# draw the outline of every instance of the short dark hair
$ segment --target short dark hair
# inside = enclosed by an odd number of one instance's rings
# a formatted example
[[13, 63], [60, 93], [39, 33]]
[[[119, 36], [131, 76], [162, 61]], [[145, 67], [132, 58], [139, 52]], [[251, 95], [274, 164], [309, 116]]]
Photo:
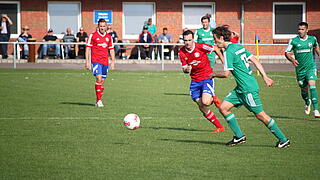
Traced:
[[230, 41], [231, 33], [231, 32], [227, 27], [223, 26], [220, 26], [216, 28], [212, 31], [213, 34], [217, 34], [215, 35], [219, 38], [222, 36], [223, 37], [225, 41]]
[[190, 30], [186, 30], [188, 31], [183, 32], [182, 36], [183, 34], [183, 37], [188, 35], [191, 34], [192, 34], [192, 38], [194, 38], [194, 33]]
[[201, 22], [203, 22], [203, 20], [207, 19], [209, 23], [210, 21], [210, 19], [211, 17], [207, 15], [206, 15], [201, 18]]
[[98, 20], [98, 24], [101, 23], [105, 22], [106, 24], [106, 20], [102, 18]]
[[166, 27], [164, 27], [163, 30], [168, 30], [168, 28]]
[[305, 26], [308, 30], [308, 23], [304, 22], [301, 22], [297, 25], [300, 26]]

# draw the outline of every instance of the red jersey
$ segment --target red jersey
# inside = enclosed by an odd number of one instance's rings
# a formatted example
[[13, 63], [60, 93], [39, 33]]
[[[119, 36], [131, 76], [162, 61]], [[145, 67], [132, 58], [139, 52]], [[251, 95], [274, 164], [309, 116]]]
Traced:
[[230, 42], [235, 43], [237, 44], [239, 41], [239, 37], [238, 36], [234, 36], [230, 38]]
[[185, 47], [185, 46], [180, 49], [179, 52], [179, 57], [183, 67], [184, 66], [191, 65], [192, 69], [190, 75], [192, 80], [195, 81], [202, 81], [202, 80], [210, 78], [210, 74], [212, 73], [212, 69], [210, 65], [210, 62], [206, 53], [210, 53], [214, 51], [214, 47], [212, 45], [208, 45], [203, 43], [195, 43], [195, 45], [191, 51], [188, 51]]
[[114, 49], [114, 47], [111, 35], [110, 35], [107, 33], [106, 32], [103, 36], [99, 31], [97, 31], [89, 35], [88, 41], [86, 46], [91, 48], [91, 62], [94, 63], [96, 62], [104, 65], [108, 65], [108, 49]]

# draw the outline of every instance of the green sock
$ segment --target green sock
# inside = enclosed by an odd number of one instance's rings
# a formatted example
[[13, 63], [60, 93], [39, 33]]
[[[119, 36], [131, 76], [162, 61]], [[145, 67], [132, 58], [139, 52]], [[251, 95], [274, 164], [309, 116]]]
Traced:
[[270, 119], [270, 120], [267, 126], [269, 129], [276, 137], [277, 138], [282, 142], [286, 142], [288, 140], [279, 128], [276, 123], [273, 119]]
[[238, 124], [234, 114], [232, 113], [229, 114], [223, 117], [227, 120], [227, 121], [229, 125], [229, 126], [232, 130], [237, 138], [242, 138], [240, 137], [244, 136]]
[[318, 108], [318, 94], [316, 88], [316, 86], [310, 86], [310, 91], [312, 103], [313, 104], [314, 110], [318, 110], [319, 106]]
[[301, 95], [307, 106], [308, 105], [310, 104], [309, 98], [309, 94], [308, 91], [305, 91], [301, 89]]

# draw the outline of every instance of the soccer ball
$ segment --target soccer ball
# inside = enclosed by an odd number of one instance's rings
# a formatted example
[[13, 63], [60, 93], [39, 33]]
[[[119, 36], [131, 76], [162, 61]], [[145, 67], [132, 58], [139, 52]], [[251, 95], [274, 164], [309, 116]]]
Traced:
[[127, 114], [124, 118], [124, 125], [127, 129], [134, 130], [138, 128], [139, 128], [140, 123], [140, 119], [138, 115], [134, 114]]

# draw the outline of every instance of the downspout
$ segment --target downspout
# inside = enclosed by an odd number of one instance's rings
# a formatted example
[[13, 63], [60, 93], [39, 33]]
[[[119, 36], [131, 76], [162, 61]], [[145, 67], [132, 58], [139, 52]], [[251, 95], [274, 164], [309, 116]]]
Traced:
[[240, 41], [241, 39], [241, 44], [242, 44], [246, 43], [244, 41], [244, 14], [245, 10], [244, 7], [245, 9], [244, 4], [246, 2], [242, 1], [241, 4], [241, 20], [240, 24], [241, 28], [241, 34]]

